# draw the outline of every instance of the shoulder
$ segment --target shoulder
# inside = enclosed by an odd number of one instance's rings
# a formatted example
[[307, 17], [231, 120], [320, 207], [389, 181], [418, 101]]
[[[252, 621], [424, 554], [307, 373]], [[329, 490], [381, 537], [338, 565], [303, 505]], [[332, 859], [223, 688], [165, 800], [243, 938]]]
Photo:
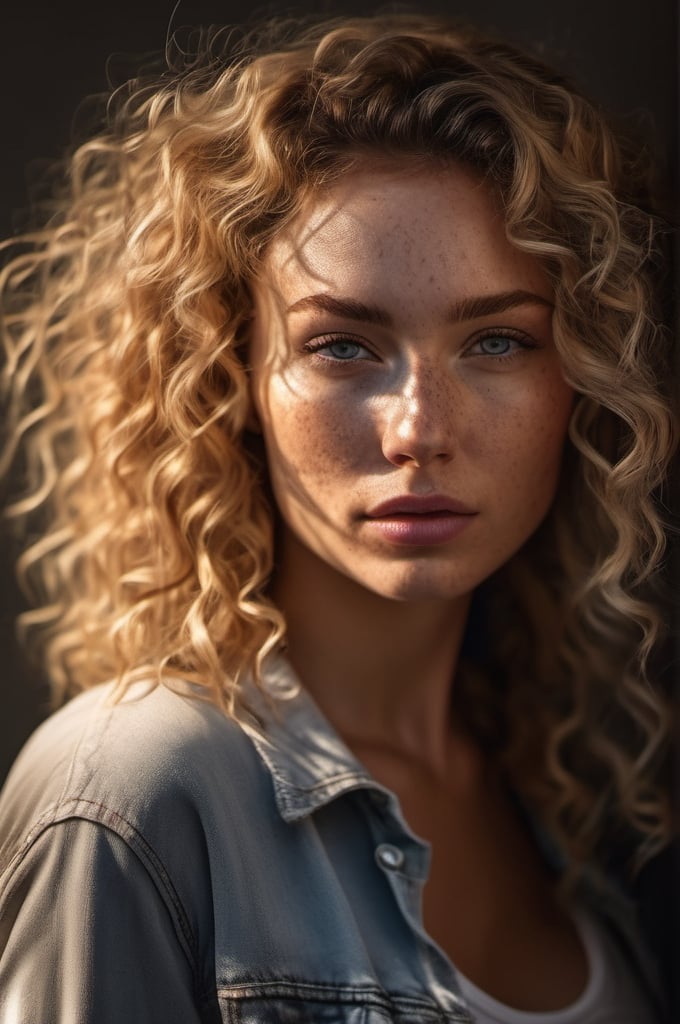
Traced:
[[270, 799], [271, 782], [245, 730], [210, 703], [181, 695], [163, 686], [134, 691], [115, 704], [111, 700], [112, 687], [104, 685], [80, 695], [46, 721], [29, 740], [12, 769], [0, 799], [0, 871], [50, 827], [76, 819], [90, 821], [113, 831], [133, 847], [155, 847], [169, 845], [171, 835], [180, 832], [185, 843], [222, 827], [225, 815], [244, 813], [258, 801]]

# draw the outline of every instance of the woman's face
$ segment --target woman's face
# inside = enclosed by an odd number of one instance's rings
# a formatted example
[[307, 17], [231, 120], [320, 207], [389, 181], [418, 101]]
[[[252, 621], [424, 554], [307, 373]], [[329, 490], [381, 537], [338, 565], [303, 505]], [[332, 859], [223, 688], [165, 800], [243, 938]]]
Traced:
[[352, 172], [333, 189], [309, 200], [301, 214], [271, 242], [255, 290], [256, 310], [251, 352], [253, 402], [264, 440], [272, 488], [283, 523], [283, 545], [300, 550], [382, 596], [400, 600], [451, 599], [465, 595], [511, 557], [540, 524], [553, 500], [573, 394], [564, 380], [551, 329], [552, 289], [538, 261], [510, 246], [494, 192], [463, 166], [421, 170], [377, 165]]

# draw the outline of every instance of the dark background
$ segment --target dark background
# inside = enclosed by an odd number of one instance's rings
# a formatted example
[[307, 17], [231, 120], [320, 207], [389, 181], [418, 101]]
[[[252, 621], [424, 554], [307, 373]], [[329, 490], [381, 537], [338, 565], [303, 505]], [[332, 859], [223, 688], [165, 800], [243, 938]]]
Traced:
[[[28, 182], [39, 180], [44, 162], [60, 157], [72, 137], [75, 111], [85, 96], [106, 90], [109, 71], [118, 83], [125, 68], [133, 69], [138, 56], [162, 50], [168, 26], [240, 23], [254, 15], [318, 10], [332, 15], [370, 13], [377, 5], [343, 2], [258, 5], [202, 0], [119, 0], [107, 5], [66, 0], [18, 4], [0, 16], [3, 44], [0, 65], [0, 115], [2, 120], [0, 237], [16, 232], [28, 203]], [[442, 0], [412, 6], [467, 19], [520, 45], [532, 48], [569, 76], [616, 118], [632, 119], [642, 140], [657, 156], [661, 188], [670, 196], [677, 169], [678, 84], [677, 80], [678, 18], [675, 0], [542, 0]], [[13, 580], [12, 562], [16, 554], [4, 524], [0, 524], [0, 655], [4, 664], [0, 676], [0, 783], [26, 736], [45, 714], [45, 688], [39, 672], [29, 668], [14, 638], [13, 620], [22, 603]], [[678, 956], [673, 944], [672, 918], [679, 908], [677, 874], [668, 854], [646, 871], [641, 884], [663, 961], [669, 969]]]

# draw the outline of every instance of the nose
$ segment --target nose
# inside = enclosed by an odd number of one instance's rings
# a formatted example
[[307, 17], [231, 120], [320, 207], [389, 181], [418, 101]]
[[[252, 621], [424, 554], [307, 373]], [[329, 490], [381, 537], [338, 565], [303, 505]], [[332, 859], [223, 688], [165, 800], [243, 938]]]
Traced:
[[401, 466], [409, 463], [422, 468], [435, 460], [449, 461], [454, 455], [454, 433], [453, 426], [454, 398], [446, 373], [441, 366], [417, 367], [411, 371], [401, 387], [387, 397], [388, 406], [383, 429], [382, 448], [385, 458], [394, 465]]

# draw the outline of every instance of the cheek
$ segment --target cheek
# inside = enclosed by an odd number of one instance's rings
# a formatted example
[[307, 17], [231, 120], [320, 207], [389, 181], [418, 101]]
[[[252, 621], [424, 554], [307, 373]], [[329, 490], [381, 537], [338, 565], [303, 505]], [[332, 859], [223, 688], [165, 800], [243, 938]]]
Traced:
[[472, 462], [477, 461], [488, 466], [498, 484], [497, 492], [503, 501], [513, 493], [529, 504], [544, 505], [552, 496], [557, 482], [573, 401], [573, 390], [557, 374], [543, 373], [531, 380], [521, 395], [509, 394], [506, 400], [497, 393], [488, 397], [484, 411], [479, 410], [476, 418], [482, 429], [472, 428], [469, 433], [468, 455]]
[[367, 431], [371, 427], [356, 409], [348, 410], [344, 403], [316, 398], [308, 399], [294, 392], [283, 381], [272, 381], [266, 401], [260, 411], [264, 437], [272, 478], [286, 470], [293, 470], [298, 480], [311, 480], [325, 484], [342, 477], [359, 466], [362, 452], [366, 449]]
[[547, 387], [524, 413], [518, 417], [515, 459], [509, 458], [509, 466], [514, 462], [516, 476], [523, 481], [525, 489], [525, 500], [530, 508], [535, 507], [541, 515], [546, 512], [554, 497], [559, 476], [567, 430], [573, 403], [573, 394], [561, 380], [553, 387]]

